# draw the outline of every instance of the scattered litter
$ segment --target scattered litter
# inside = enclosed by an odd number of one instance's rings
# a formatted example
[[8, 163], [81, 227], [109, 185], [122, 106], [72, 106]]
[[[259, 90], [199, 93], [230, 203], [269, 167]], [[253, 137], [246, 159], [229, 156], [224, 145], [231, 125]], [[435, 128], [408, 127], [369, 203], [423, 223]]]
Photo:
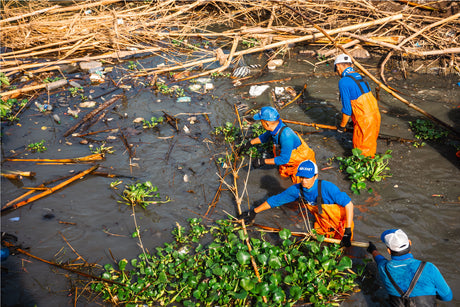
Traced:
[[53, 118], [56, 123], [60, 124], [61, 122], [60, 118], [57, 114], [53, 114]]
[[68, 141], [66, 141], [65, 144], [69, 146], [72, 146], [74, 144]]
[[90, 75], [90, 79], [92, 83], [101, 83], [105, 81], [103, 75], [102, 71], [98, 71], [95, 73], [91, 73]]
[[190, 133], [190, 129], [185, 125], [184, 125], [183, 129], [186, 134], [189, 134]]
[[41, 104], [37, 102], [35, 102], [35, 106], [39, 109], [40, 112], [44, 112], [53, 110], [53, 109], [52, 105], [46, 103], [42, 104]]
[[273, 70], [282, 65], [283, 64], [283, 60], [279, 59], [273, 59], [275, 60], [270, 60], [267, 64], [267, 66], [269, 70]]
[[283, 87], [275, 87], [275, 95], [280, 96], [280, 95], [284, 95], [285, 91], [285, 88]]
[[205, 86], [205, 90], [210, 90], [214, 88], [214, 85], [211, 83], [206, 83]]
[[74, 81], [70, 81], [69, 84], [70, 86], [78, 88], [82, 88], [82, 86], [78, 83]]
[[15, 222], [20, 220], [20, 217], [12, 217], [14, 218], [10, 218], [9, 220]]
[[241, 66], [237, 68], [233, 71], [232, 76], [234, 78], [241, 78], [254, 74], [259, 71], [260, 71], [261, 66], [256, 64], [256, 65]]
[[191, 97], [185, 96], [183, 97], [179, 97], [177, 98], [177, 102], [184, 103], [192, 102], [191, 101]]
[[120, 88], [125, 89], [129, 89], [128, 90], [132, 88], [132, 86], [130, 85], [125, 85], [123, 84], [118, 87]]
[[186, 173], [183, 177], [184, 182], [189, 182], [189, 180], [190, 180], [188, 175]]
[[79, 142], [79, 143], [83, 145], [87, 145], [89, 142], [88, 140], [84, 139]]
[[117, 20], [117, 24], [120, 25], [122, 25], [124, 22], [122, 18], [118, 18]]
[[270, 87], [269, 85], [254, 85], [250, 87], [249, 94], [252, 97], [257, 97], [261, 95], [264, 91]]
[[48, 127], [44, 126], [43, 127], [42, 125], [41, 130], [43, 130], [43, 131], [48, 129]]
[[96, 101], [86, 101], [81, 103], [80, 102], [79, 107], [84, 108], [91, 108], [95, 107], [96, 103]]
[[204, 84], [212, 82], [211, 78], [198, 78], [194, 80], [198, 83], [203, 84]]
[[114, 140], [118, 138], [115, 136], [108, 136], [107, 139], [110, 140]]
[[189, 90], [194, 91], [192, 92], [197, 92], [201, 89], [201, 85], [199, 84], [193, 84], [189, 86]]
[[397, 188], [400, 187], [396, 184], [395, 183], [394, 188]]
[[197, 120], [197, 117], [193, 116], [187, 119], [190, 123], [190, 124], [194, 124]]
[[76, 118], [77, 118], [79, 113], [80, 113], [80, 109], [77, 108], [76, 110], [72, 110], [69, 106], [67, 109], [67, 114]]
[[299, 54], [312, 57], [316, 55], [316, 52], [312, 50], [301, 50], [300, 49]]
[[141, 123], [145, 120], [144, 119], [143, 117], [138, 117], [134, 119], [133, 122], [134, 123]]
[[91, 69], [101, 68], [102, 67], [102, 63], [98, 61], [90, 61], [86, 62], [79, 62], [80, 69], [82, 70], [89, 71]]

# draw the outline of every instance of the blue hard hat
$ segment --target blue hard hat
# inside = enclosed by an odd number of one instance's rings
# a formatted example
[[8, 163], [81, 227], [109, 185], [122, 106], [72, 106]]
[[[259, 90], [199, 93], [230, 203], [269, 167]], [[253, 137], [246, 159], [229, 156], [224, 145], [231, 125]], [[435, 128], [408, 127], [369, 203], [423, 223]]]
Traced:
[[280, 116], [278, 112], [275, 108], [266, 106], [268, 107], [262, 107], [260, 111], [256, 114], [253, 116], [254, 120], [277, 121], [275, 120], [277, 120], [281, 117]]
[[310, 160], [305, 160], [307, 161], [304, 161], [298, 166], [296, 176], [299, 177], [311, 178], [318, 174], [318, 170], [317, 166], [314, 162]]
[[10, 253], [9, 254], [9, 249], [5, 247], [6, 248], [1, 248], [1, 258], [0, 260], [3, 261], [7, 259]]

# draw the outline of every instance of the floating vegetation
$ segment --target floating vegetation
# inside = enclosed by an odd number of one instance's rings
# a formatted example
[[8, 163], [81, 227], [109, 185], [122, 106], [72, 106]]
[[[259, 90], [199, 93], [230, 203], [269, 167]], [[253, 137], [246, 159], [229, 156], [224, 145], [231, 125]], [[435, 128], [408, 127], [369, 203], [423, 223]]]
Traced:
[[40, 142], [32, 143], [27, 146], [27, 149], [31, 151], [32, 152], [36, 152], [40, 153], [46, 151], [47, 149], [48, 148], [44, 145], [45, 141], [46, 140], [41, 140]]
[[[188, 306], [292, 306], [297, 302], [305, 302], [317, 306], [337, 306], [343, 295], [356, 287], [354, 281], [356, 274], [351, 270], [352, 260], [344, 255], [338, 245], [322, 245], [323, 236], [318, 236], [318, 242], [307, 240], [295, 240], [288, 229], [283, 229], [279, 234], [282, 244], [274, 245], [264, 240], [263, 232], [260, 239], [251, 238], [252, 252], [246, 245], [244, 232], [230, 220], [221, 220], [215, 225], [209, 227], [202, 225], [201, 219], [193, 218], [188, 220], [190, 226], [188, 232], [178, 224], [173, 233], [175, 240], [171, 243], [165, 243], [163, 247], [156, 247], [156, 254], [142, 253], [135, 259], [130, 260], [124, 259], [120, 260], [117, 265], [105, 264], [102, 277], [116, 282], [112, 284], [96, 280], [92, 285], [92, 290], [101, 293], [104, 300], [119, 305], [132, 306], [147, 305], [164, 306], [176, 303]], [[251, 264], [251, 255], [258, 266], [261, 280], [259, 283]], [[213, 241], [206, 246], [200, 243], [206, 234], [212, 235]]]
[[[387, 150], [384, 155], [378, 155], [376, 154], [374, 158], [362, 155], [362, 151], [356, 147], [352, 151], [353, 155], [349, 157], [336, 157], [335, 159], [340, 162], [340, 170], [345, 170], [348, 175], [348, 178], [352, 181], [351, 190], [356, 194], [360, 194], [360, 190], [366, 190], [366, 181], [379, 182], [385, 178], [392, 175], [385, 173], [391, 169], [387, 166], [391, 157], [391, 150]], [[369, 194], [373, 191], [371, 187], [368, 190]]]
[[441, 142], [448, 136], [449, 132], [437, 126], [431, 121], [423, 119], [418, 119], [413, 122], [411, 121], [409, 122], [411, 130], [414, 132], [416, 138], [423, 141], [421, 143], [417, 142], [413, 142], [415, 147], [420, 147], [425, 145], [425, 141], [424, 143], [423, 140], [428, 141], [432, 141]]
[[[153, 185], [150, 181], [147, 181], [143, 183], [138, 183], [126, 185], [124, 190], [120, 196], [123, 200], [118, 202], [128, 205], [134, 206], [138, 205], [145, 209], [148, 206], [152, 204], [157, 204], [166, 203], [172, 200], [167, 195], [165, 200], [148, 200], [151, 199], [159, 199], [161, 198], [157, 187]], [[116, 189], [116, 184], [111, 184], [112, 188]]]
[[150, 121], [148, 120], [144, 120], [142, 121], [144, 130], [145, 129], [149, 129], [154, 128], [160, 124], [163, 123], [164, 119], [163, 117], [155, 118], [157, 117], [151, 117]]

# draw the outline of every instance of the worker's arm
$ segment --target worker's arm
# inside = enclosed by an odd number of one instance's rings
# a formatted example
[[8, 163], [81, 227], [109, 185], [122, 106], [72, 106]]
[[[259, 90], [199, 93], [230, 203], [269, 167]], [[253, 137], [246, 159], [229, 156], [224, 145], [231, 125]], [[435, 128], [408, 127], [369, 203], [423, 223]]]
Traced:
[[344, 113], [342, 113], [342, 120], [340, 124], [340, 127], [345, 128], [351, 116], [348, 115]]
[[260, 205], [254, 209], [255, 213], [259, 213], [266, 210], [270, 209], [271, 207], [266, 200], [265, 202]]
[[351, 201], [345, 206], [346, 220], [345, 228], [351, 228], [353, 224], [354, 212], [354, 206], [352, 202]]

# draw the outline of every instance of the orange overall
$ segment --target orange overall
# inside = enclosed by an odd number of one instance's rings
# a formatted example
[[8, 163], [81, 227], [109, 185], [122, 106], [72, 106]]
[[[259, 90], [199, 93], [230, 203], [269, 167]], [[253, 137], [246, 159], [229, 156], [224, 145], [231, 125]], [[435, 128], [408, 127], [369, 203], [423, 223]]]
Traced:
[[[344, 233], [346, 221], [346, 212], [345, 207], [341, 206], [337, 204], [324, 204], [322, 199], [321, 190], [321, 180], [318, 180], [318, 196], [317, 201], [315, 206], [302, 200], [304, 199], [302, 189], [300, 189], [301, 193], [301, 198], [300, 198], [310, 212], [314, 215], [315, 219], [314, 227], [317, 233], [325, 236], [329, 238], [342, 239]], [[354, 221], [351, 226], [352, 234], [353, 239]]]
[[353, 128], [353, 147], [356, 148], [361, 149], [364, 156], [369, 156], [373, 157], [375, 155], [377, 146], [377, 140], [379, 133], [381, 118], [378, 107], [377, 101], [371, 92], [364, 93], [363, 89], [359, 81], [349, 74], [348, 77], [352, 78], [360, 89], [363, 94], [355, 100], [351, 100]]
[[[290, 177], [294, 184], [296, 183], [300, 183], [300, 177], [295, 176], [298, 167], [300, 163], [306, 160], [310, 160], [316, 163], [314, 151], [309, 147], [300, 135], [296, 133], [299, 138], [302, 144], [296, 148], [297, 149], [292, 150], [289, 162], [285, 164], [279, 166], [279, 172], [282, 177]], [[280, 155], [275, 145], [274, 144], [274, 153], [275, 157]], [[284, 127], [278, 132], [280, 136]]]

